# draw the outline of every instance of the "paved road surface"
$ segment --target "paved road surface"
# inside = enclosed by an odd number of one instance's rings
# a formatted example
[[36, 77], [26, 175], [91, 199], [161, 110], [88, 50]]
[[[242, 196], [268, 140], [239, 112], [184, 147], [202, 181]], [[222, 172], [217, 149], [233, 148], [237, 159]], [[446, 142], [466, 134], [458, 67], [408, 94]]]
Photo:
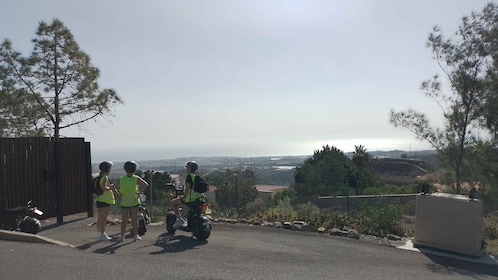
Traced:
[[[199, 242], [190, 237], [189, 233], [179, 232], [173, 236], [165, 233], [164, 226], [151, 226], [141, 242], [133, 242], [131, 237], [121, 244], [113, 241], [97, 242], [95, 226], [88, 226], [94, 219], [83, 219], [43, 230], [40, 235], [70, 243], [77, 248], [72, 248], [46, 244], [37, 244], [7, 241], [0, 241], [1, 252], [0, 259], [2, 279], [22, 278], [29, 279], [172, 279], [374, 279], [498, 279], [498, 266], [479, 264], [376, 245], [339, 237], [243, 225], [229, 225], [215, 224], [213, 232], [208, 242]], [[119, 225], [107, 227], [109, 235], [119, 233]]]

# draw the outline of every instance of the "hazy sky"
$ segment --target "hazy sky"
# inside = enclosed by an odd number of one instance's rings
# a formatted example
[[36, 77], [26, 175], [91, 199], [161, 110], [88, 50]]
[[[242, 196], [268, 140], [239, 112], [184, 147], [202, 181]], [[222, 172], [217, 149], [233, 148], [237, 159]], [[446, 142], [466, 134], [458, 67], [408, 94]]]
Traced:
[[92, 160], [162, 159], [180, 157], [211, 156], [261, 156], [308, 155], [328, 144], [346, 152], [353, 151], [355, 145], [363, 145], [368, 151], [397, 149], [414, 151], [431, 147], [420, 142], [407, 130], [394, 128], [388, 121], [390, 109], [404, 110], [410, 107], [426, 113], [436, 125], [443, 121], [438, 106], [420, 90], [421, 82], [441, 73], [426, 45], [427, 37], [435, 24], [441, 26], [445, 35], [450, 36], [455, 32], [463, 16], [482, 9], [490, 1], [474, 0], [425, 0], [411, 1], [389, 0], [325, 0], [321, 1], [297, 0], [274, 1], [268, 0], [185, 1], [151, 0], [146, 1], [62, 0], [26, 1], [2, 0], [0, 4], [0, 39], [10, 38], [15, 49], [28, 56], [32, 49], [31, 40], [40, 21], [50, 22], [57, 17], [70, 29], [81, 49], [91, 57], [93, 65], [100, 69], [99, 85], [104, 88], [114, 88], [126, 103], [116, 108], [115, 117], [86, 125], [86, 131], [64, 130], [60, 133], [69, 137], [83, 137], [92, 144]]

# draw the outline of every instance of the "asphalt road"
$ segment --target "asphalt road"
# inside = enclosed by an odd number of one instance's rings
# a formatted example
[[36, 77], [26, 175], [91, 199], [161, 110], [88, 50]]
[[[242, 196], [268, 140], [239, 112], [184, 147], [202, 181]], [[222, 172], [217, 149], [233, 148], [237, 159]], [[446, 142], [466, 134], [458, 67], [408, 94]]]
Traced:
[[[498, 266], [475, 263], [372, 244], [346, 238], [255, 226], [215, 224], [211, 236], [207, 242], [198, 242], [188, 233], [178, 231], [176, 235], [170, 235], [165, 232], [164, 226], [149, 226], [149, 230], [141, 242], [133, 242], [131, 237], [121, 244], [114, 241], [96, 242], [96, 226], [88, 226], [94, 219], [84, 219], [47, 228], [38, 234], [72, 244], [75, 248], [49, 244], [41, 244], [0, 240], [1, 279], [22, 278], [31, 279], [187, 279], [374, 279], [498, 279]], [[119, 231], [119, 225], [107, 227], [107, 232], [116, 239]]]

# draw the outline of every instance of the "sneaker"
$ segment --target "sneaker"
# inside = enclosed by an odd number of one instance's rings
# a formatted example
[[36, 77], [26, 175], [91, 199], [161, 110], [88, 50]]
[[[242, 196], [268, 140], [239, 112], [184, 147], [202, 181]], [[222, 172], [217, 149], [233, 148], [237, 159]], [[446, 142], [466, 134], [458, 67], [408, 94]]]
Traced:
[[118, 242], [123, 242], [124, 240], [124, 236], [120, 236], [117, 241]]
[[104, 233], [103, 234], [99, 234], [99, 235], [97, 240], [100, 241], [107, 241], [112, 239]]
[[137, 235], [137, 236], [134, 237], [134, 242], [142, 240], [142, 238], [141, 237]]
[[173, 228], [185, 227], [187, 226], [187, 222], [182, 218], [177, 218], [177, 219], [174, 225], [173, 224]]
[[113, 238], [109, 237], [104, 231], [103, 235], [107, 240], [111, 240]]

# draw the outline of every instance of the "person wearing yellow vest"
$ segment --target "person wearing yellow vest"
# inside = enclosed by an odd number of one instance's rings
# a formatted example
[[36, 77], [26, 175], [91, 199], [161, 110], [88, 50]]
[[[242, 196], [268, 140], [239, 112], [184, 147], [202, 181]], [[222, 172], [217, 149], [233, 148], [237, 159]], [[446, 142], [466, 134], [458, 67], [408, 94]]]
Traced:
[[147, 188], [149, 184], [139, 176], [135, 175], [138, 165], [135, 161], [128, 161], [124, 164], [124, 168], [126, 175], [121, 177], [114, 185], [121, 195], [121, 211], [122, 215], [121, 230], [121, 235], [117, 242], [123, 242], [129, 214], [131, 211], [131, 216], [134, 240], [134, 241], [138, 241], [142, 239], [138, 234], [138, 208], [140, 204], [140, 194]]
[[115, 205], [114, 189], [115, 191], [114, 185], [110, 184], [109, 177], [113, 163], [109, 161], [104, 161], [99, 164], [100, 174], [100, 179], [98, 183], [103, 192], [101, 195], [96, 196], [96, 206], [98, 215], [97, 222], [97, 227], [98, 235], [97, 240], [102, 241], [111, 240], [111, 238], [106, 234], [105, 229], [110, 205]]
[[187, 226], [187, 222], [179, 213], [179, 208], [182, 204], [186, 204], [204, 198], [204, 194], [193, 191], [193, 187], [195, 180], [196, 172], [198, 168], [198, 164], [194, 161], [190, 161], [185, 164], [187, 174], [185, 184], [184, 195], [178, 197], [171, 200], [171, 208], [175, 213], [177, 217], [175, 224], [173, 226], [174, 228], [185, 227]]

